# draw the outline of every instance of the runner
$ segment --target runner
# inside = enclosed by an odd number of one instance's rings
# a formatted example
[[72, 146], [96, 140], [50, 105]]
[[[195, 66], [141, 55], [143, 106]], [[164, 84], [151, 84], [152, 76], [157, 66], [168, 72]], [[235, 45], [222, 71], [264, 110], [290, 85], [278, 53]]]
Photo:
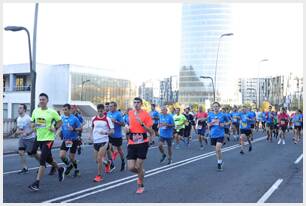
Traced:
[[183, 116], [184, 115], [186, 117], [187, 121], [185, 124], [184, 135], [184, 140], [187, 146], [191, 143], [191, 132], [192, 128], [195, 124], [194, 121], [194, 117], [190, 111], [190, 107], [186, 107], [184, 110]]
[[[122, 147], [122, 128], [125, 124], [123, 120], [121, 112], [120, 113], [117, 109], [117, 103], [115, 102], [110, 102], [110, 110], [107, 115], [112, 121], [114, 125], [114, 133], [110, 138], [110, 146], [112, 153], [112, 161], [115, 161], [117, 154], [119, 154], [121, 159], [121, 167], [120, 171], [124, 171], [125, 165], [124, 155], [121, 145]], [[114, 147], [115, 145], [116, 150], [113, 150], [112, 144]]]
[[278, 120], [280, 127], [279, 135], [279, 139], [278, 144], [280, 144], [282, 140], [282, 144], [285, 144], [285, 136], [289, 120], [289, 115], [287, 113], [285, 108], [283, 106], [282, 111], [278, 116]]
[[[106, 153], [107, 157], [107, 161], [106, 159], [104, 160], [105, 168], [105, 173], [109, 173], [115, 170], [115, 166], [114, 163], [112, 159], [113, 155], [112, 154], [113, 150], [112, 152], [112, 147], [108, 146], [108, 148]], [[106, 102], [104, 106], [104, 112], [106, 116], [110, 110], [110, 103], [108, 102]], [[109, 138], [110, 140], [110, 135]], [[110, 142], [109, 143], [110, 145]]]
[[212, 107], [214, 111], [214, 113], [210, 113], [208, 117], [208, 125], [210, 129], [211, 143], [211, 145], [215, 146], [216, 155], [217, 159], [217, 167], [218, 171], [222, 171], [223, 169], [222, 153], [221, 150], [223, 144], [224, 138], [224, 130], [225, 116], [219, 111], [221, 106], [218, 102], [214, 102], [212, 105]]
[[224, 138], [225, 136], [223, 144], [225, 145], [226, 144], [226, 140], [229, 141], [230, 141], [230, 131], [231, 119], [230, 115], [227, 111], [227, 108], [223, 107], [225, 108], [222, 108], [222, 113], [223, 113], [225, 117], [224, 132], [225, 130]]
[[303, 121], [302, 111], [299, 109], [298, 109], [293, 117], [292, 121], [294, 126], [294, 143], [296, 144], [300, 141], [301, 137], [301, 133]]
[[[106, 151], [108, 150], [109, 146], [109, 135], [112, 135], [114, 132], [114, 126], [110, 118], [107, 117], [104, 109], [104, 105], [102, 104], [98, 104], [97, 107], [98, 115], [92, 118], [92, 129], [90, 134], [90, 139], [93, 140], [94, 151], [97, 165], [97, 174], [94, 179], [93, 181], [95, 182], [99, 182], [103, 180], [102, 173], [102, 166], [105, 159]], [[109, 163], [109, 161], [107, 165], [111, 164]]]
[[233, 108], [233, 110], [231, 114], [232, 123], [231, 125], [234, 139], [238, 141], [240, 133], [239, 125], [240, 123], [240, 112], [239, 112], [237, 107], [236, 104]]
[[[49, 99], [47, 94], [41, 93], [39, 96], [39, 103], [40, 107], [33, 110], [31, 121], [32, 121], [32, 128], [35, 128], [37, 137], [32, 149], [31, 154], [36, 155], [39, 146], [41, 151], [40, 160], [40, 166], [37, 174], [36, 181], [32, 184], [27, 187], [33, 191], [38, 191], [39, 189], [40, 180], [42, 179], [46, 165], [46, 162], [53, 166], [58, 172], [58, 178], [60, 182], [64, 180], [64, 173], [65, 169], [63, 167], [59, 167], [55, 161], [52, 156], [51, 149], [55, 138], [55, 134], [62, 124], [61, 118], [56, 111], [47, 107], [47, 104]], [[52, 120], [56, 121], [55, 127], [51, 124]]]
[[151, 139], [154, 132], [151, 128], [153, 124], [152, 120], [149, 114], [145, 111], [141, 109], [143, 102], [141, 98], [137, 97], [134, 100], [134, 110], [129, 111], [130, 135], [128, 139], [128, 152], [127, 156], [128, 164], [128, 170], [138, 175], [137, 184], [137, 189], [136, 194], [140, 194], [144, 192], [144, 161], [146, 158], [149, 146], [150, 141], [147, 135], [149, 131]]
[[83, 144], [82, 139], [82, 135], [83, 127], [85, 124], [85, 122], [82, 116], [80, 111], [78, 109], [76, 105], [72, 105], [74, 106], [71, 106], [71, 113], [75, 115], [77, 117], [81, 124], [81, 130], [76, 132], [78, 133], [78, 146], [77, 148], [78, 154], [79, 156], [81, 153], [81, 145]]
[[252, 142], [253, 140], [253, 136], [255, 129], [256, 118], [256, 114], [253, 110], [252, 112], [252, 108], [250, 106], [248, 110], [247, 114], [248, 113], [251, 120], [250, 121], [251, 133], [250, 138]]
[[251, 113], [247, 112], [247, 108], [244, 106], [243, 106], [241, 115], [240, 128], [240, 141], [241, 149], [240, 154], [244, 154], [244, 143], [246, 138], [249, 144], [249, 151], [253, 150], [252, 149], [251, 139], [251, 135], [252, 131], [251, 130], [251, 125], [253, 122], [253, 117]]
[[17, 122], [17, 129], [15, 133], [14, 134], [15, 137], [19, 137], [19, 148], [18, 148], [22, 169], [22, 170], [17, 173], [22, 174], [28, 173], [28, 167], [26, 161], [25, 153], [26, 151], [28, 155], [36, 158], [39, 163], [40, 155], [41, 154], [32, 155], [31, 152], [32, 151], [35, 140], [35, 135], [31, 126], [31, 120], [30, 115], [26, 114], [27, 106], [24, 104], [19, 104], [18, 111], [19, 117], [18, 115]]
[[172, 162], [172, 142], [173, 134], [174, 120], [172, 116], [172, 115], [167, 113], [167, 107], [165, 106], [164, 105], [161, 109], [162, 113], [160, 114], [159, 125], [158, 124], [160, 137], [159, 140], [159, 149], [162, 155], [160, 162], [161, 163], [165, 160], [166, 156], [165, 152], [164, 154], [163, 145], [166, 140], [168, 151], [168, 164], [171, 164]]
[[274, 116], [272, 112], [272, 107], [270, 104], [269, 109], [269, 111], [265, 113], [266, 126], [267, 134], [267, 141], [273, 142], [272, 141], [272, 136], [273, 124]]
[[205, 132], [207, 125], [208, 114], [207, 113], [203, 111], [203, 107], [201, 106], [199, 106], [199, 109], [197, 114], [196, 115], [196, 130], [197, 132], [200, 145], [200, 149], [202, 150], [204, 149], [203, 142], [203, 138], [207, 145], [207, 138], [205, 136]]
[[277, 109], [274, 113], [273, 111], [274, 120], [273, 118], [273, 134], [276, 139], [278, 138], [279, 127], [278, 124], [278, 116]]
[[[155, 137], [158, 136], [159, 136], [158, 131], [159, 130], [158, 127], [159, 114], [156, 110], [156, 106], [155, 104], [151, 104], [151, 110], [150, 115], [153, 121], [153, 125], [152, 128], [154, 131]], [[154, 144], [154, 140], [153, 139], [152, 144]]]
[[256, 112], [256, 120], [255, 129], [257, 133], [261, 127], [262, 129], [262, 111], [261, 113], [257, 107]]
[[[75, 168], [74, 174], [73, 176], [75, 177], [80, 176], [80, 172], [77, 167], [77, 161], [75, 158], [77, 147], [79, 143], [78, 138], [78, 132], [81, 131], [81, 124], [79, 120], [75, 115], [71, 114], [71, 108], [70, 104], [67, 104], [63, 105], [63, 113], [64, 113], [61, 117], [63, 123], [61, 127], [61, 136], [63, 141], [61, 146], [60, 149], [60, 156], [61, 160], [65, 163], [66, 167], [65, 176], [69, 175], [72, 169]], [[66, 154], [69, 149], [69, 157], [70, 161], [67, 159]]]
[[182, 140], [184, 141], [183, 136], [184, 138], [184, 134], [185, 124], [188, 122], [186, 118], [183, 114], [180, 114], [180, 108], [176, 108], [175, 111], [175, 115], [173, 117], [175, 123], [174, 134], [174, 138], [176, 142], [176, 144], [175, 148], [178, 149], [179, 149], [179, 141]]

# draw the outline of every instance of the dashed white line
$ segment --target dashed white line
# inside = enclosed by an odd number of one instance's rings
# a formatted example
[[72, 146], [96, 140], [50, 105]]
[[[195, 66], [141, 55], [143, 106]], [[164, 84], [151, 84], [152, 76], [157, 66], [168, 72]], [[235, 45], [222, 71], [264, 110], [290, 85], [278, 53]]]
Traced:
[[279, 185], [283, 182], [283, 179], [278, 179], [270, 188], [258, 201], [257, 203], [265, 203], [267, 199], [271, 196], [276, 189], [278, 189]]
[[294, 163], [294, 164], [298, 164], [301, 160], [303, 157], [303, 152], [296, 160]]

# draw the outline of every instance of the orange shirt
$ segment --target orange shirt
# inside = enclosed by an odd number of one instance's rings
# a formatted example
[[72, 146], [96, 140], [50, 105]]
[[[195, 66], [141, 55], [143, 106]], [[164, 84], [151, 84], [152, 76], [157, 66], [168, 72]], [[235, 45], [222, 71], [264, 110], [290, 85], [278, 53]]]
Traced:
[[[133, 133], [147, 133], [147, 132], [136, 119], [135, 113], [138, 112], [135, 110], [130, 110], [128, 114], [129, 118], [130, 132]], [[153, 124], [153, 122], [148, 112], [144, 111], [145, 110], [140, 110], [137, 114], [146, 127], [151, 127]]]

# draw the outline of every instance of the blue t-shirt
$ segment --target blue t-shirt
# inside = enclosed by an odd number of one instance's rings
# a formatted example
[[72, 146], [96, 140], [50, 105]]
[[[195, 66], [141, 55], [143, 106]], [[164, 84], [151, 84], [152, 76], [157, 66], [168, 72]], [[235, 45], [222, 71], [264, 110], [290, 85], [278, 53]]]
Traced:
[[240, 117], [241, 117], [240, 125], [239, 128], [242, 129], [251, 129], [251, 122], [253, 121], [249, 120], [248, 121], [248, 117], [250, 120], [251, 118], [252, 117], [250, 113], [241, 113]]
[[[112, 118], [121, 123], [123, 123], [123, 120], [121, 112], [117, 111], [113, 112], [110, 111], [107, 113], [107, 117], [111, 118], [112, 120]], [[115, 138], [122, 138], [122, 126], [116, 123], [112, 123], [114, 124], [114, 134], [110, 137]]]
[[73, 127], [74, 128], [80, 128], [81, 126], [81, 124], [78, 118], [72, 114], [69, 115], [71, 116], [67, 116], [63, 115], [61, 117], [63, 123], [62, 124], [61, 128], [62, 130], [63, 140], [73, 140], [77, 139], [78, 135], [77, 131], [71, 131], [69, 130], [69, 126]]
[[83, 124], [84, 120], [82, 116], [83, 115], [81, 115], [77, 113], [75, 116], [77, 117], [81, 124]]
[[219, 121], [214, 124], [216, 125], [212, 125], [210, 128], [210, 134], [211, 138], [217, 138], [224, 137], [224, 127], [221, 127], [219, 123], [225, 123], [226, 119], [225, 119], [226, 117], [221, 113], [216, 113], [218, 114], [213, 113], [209, 113], [208, 119], [208, 123], [211, 123], [214, 119]]
[[249, 116], [252, 120], [250, 122], [251, 124], [255, 124], [256, 120], [255, 121], [256, 117], [256, 113], [252, 111], [250, 111], [246, 114], [249, 114]]
[[231, 118], [233, 123], [239, 123], [240, 119], [240, 117], [241, 113], [237, 111], [238, 112], [232, 112], [231, 114]]
[[[173, 136], [173, 128], [175, 127], [171, 127], [163, 126], [165, 127], [160, 127], [159, 130], [160, 137], [167, 138], [172, 138]], [[160, 116], [159, 123], [163, 123], [172, 124], [174, 125], [174, 120], [172, 115], [170, 114], [161, 114], [160, 113], [159, 118]]]
[[302, 118], [302, 114], [295, 114], [293, 118], [294, 127], [295, 126], [302, 126], [302, 122], [299, 121], [302, 120], [303, 116]]
[[153, 111], [152, 112], [151, 110], [150, 115], [153, 121], [153, 124], [158, 124], [158, 120], [157, 120], [153, 118], [157, 118], [155, 117], [159, 118], [159, 113], [155, 110]]
[[129, 118], [128, 114], [126, 114], [123, 116], [123, 120], [126, 125], [129, 125]]
[[272, 125], [273, 121], [274, 117], [273, 118], [273, 113], [271, 112], [266, 112], [264, 116], [265, 116], [265, 120], [267, 123], [271, 123]]
[[[225, 121], [226, 123], [231, 122], [231, 115], [228, 113], [223, 113], [225, 117]], [[230, 128], [230, 124], [226, 125], [223, 127], [227, 128]]]

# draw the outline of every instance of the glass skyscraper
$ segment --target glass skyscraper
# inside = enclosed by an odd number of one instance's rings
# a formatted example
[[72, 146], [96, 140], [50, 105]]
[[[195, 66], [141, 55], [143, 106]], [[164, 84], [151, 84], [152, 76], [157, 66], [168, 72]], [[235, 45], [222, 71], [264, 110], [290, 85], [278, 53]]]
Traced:
[[200, 79], [200, 76], [206, 76], [211, 77], [214, 81], [215, 75], [216, 61], [217, 57], [218, 45], [220, 42], [217, 65], [216, 82], [216, 99], [224, 103], [228, 103], [231, 101], [232, 95], [228, 93], [227, 89], [231, 88], [232, 80], [228, 78], [230, 71], [231, 45], [232, 36], [224, 36], [220, 38], [221, 34], [232, 33], [231, 22], [231, 9], [230, 5], [224, 4], [194, 4], [183, 4], [182, 11], [182, 42], [181, 65], [179, 87], [179, 102], [185, 104], [204, 103], [206, 99], [213, 100], [213, 89], [211, 79]]

